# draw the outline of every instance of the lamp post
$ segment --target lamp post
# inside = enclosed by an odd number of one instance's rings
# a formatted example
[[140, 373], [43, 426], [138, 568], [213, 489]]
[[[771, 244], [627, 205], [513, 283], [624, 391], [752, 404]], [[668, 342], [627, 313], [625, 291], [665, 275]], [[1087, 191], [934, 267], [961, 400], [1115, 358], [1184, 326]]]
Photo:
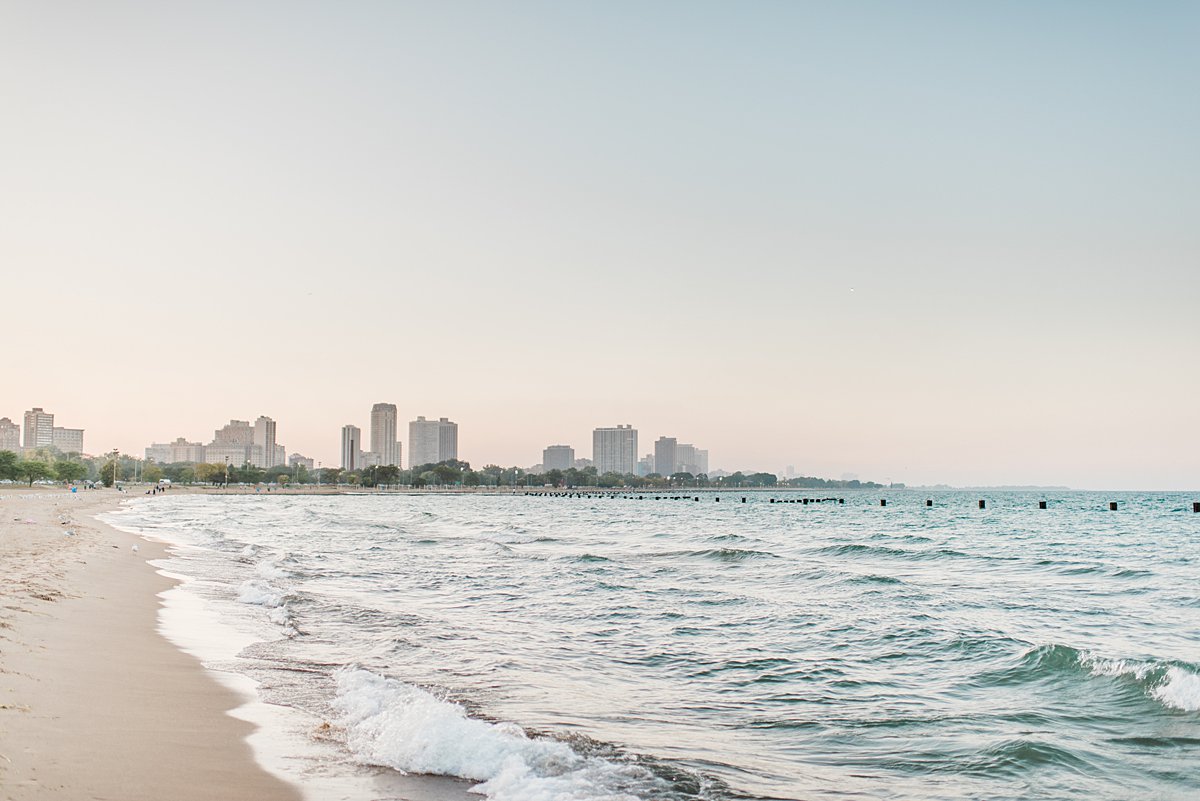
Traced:
[[117, 488], [117, 484], [119, 477], [119, 467], [118, 465], [119, 449], [115, 448], [113, 450], [113, 484], [114, 488]]
[[230, 458], [227, 454], [225, 457], [225, 476], [223, 489], [228, 489], [229, 478]]
[[318, 460], [317, 481], [317, 486], [320, 487], [321, 485], [321, 473], [322, 463]]

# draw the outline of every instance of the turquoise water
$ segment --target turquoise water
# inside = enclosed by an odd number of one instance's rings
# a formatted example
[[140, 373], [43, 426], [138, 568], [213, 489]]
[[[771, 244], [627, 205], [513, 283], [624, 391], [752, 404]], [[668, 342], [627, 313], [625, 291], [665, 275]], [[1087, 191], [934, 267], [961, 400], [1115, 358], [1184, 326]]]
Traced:
[[173, 497], [140, 500], [113, 520], [189, 546], [172, 559], [172, 570], [204, 579], [196, 587], [225, 614], [261, 621], [261, 641], [244, 651], [236, 668], [260, 680], [266, 700], [304, 709], [335, 722], [338, 743], [352, 761], [471, 778], [488, 797], [504, 800], [757, 799], [1200, 798], [1200, 514], [1191, 513], [1192, 496], [1175, 494], [989, 493], [984, 511], [965, 493], [845, 495], [845, 504], [768, 503], [771, 496], [699, 494], [679, 500], [428, 495]]

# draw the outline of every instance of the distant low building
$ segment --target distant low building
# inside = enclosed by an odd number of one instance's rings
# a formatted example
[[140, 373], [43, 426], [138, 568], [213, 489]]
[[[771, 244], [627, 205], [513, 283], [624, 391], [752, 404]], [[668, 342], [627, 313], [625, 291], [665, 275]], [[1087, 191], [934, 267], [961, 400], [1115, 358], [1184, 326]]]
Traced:
[[206, 447], [200, 442], [191, 442], [180, 436], [172, 443], [155, 443], [146, 448], [145, 453], [146, 459], [164, 464], [187, 463], [204, 463], [206, 459]]
[[15, 452], [19, 452], [21, 447], [21, 427], [9, 418], [5, 417], [0, 419], [0, 450], [5, 450]]
[[314, 459], [306, 457], [298, 453], [293, 453], [288, 457], [287, 464], [293, 469], [301, 466], [310, 472], [314, 470], [315, 464]]
[[204, 461], [213, 464], [229, 464], [239, 467], [247, 464], [256, 465], [261, 462], [260, 449], [252, 444], [248, 445], [236, 444], [214, 444], [207, 445], [204, 449]]
[[674, 472], [684, 472], [696, 475], [708, 474], [708, 451], [697, 448], [693, 445], [681, 443], [676, 448], [676, 462]]
[[52, 428], [52, 445], [63, 453], [83, 454], [83, 429], [57, 427]]

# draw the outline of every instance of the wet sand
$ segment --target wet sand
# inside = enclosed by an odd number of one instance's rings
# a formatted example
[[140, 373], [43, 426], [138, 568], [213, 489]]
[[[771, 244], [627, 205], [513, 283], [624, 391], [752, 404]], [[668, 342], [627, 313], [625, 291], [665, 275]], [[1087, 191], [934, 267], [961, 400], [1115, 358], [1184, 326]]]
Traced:
[[146, 562], [163, 556], [163, 547], [105, 526], [93, 517], [131, 496], [111, 490], [80, 491], [77, 495], [60, 488], [8, 488], [0, 490], [0, 797], [8, 801], [104, 799], [127, 801], [186, 801], [217, 798], [229, 800], [298, 801], [300, 792], [259, 767], [245, 739], [254, 726], [226, 714], [243, 700], [215, 680], [194, 658], [180, 651], [157, 633], [158, 594], [173, 584]]

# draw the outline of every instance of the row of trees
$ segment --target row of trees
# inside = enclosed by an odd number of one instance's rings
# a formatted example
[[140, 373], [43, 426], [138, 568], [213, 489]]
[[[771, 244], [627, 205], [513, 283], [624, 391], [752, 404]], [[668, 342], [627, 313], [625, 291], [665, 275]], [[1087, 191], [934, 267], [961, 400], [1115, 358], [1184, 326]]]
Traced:
[[374, 466], [351, 472], [331, 467], [309, 472], [304, 466], [259, 468], [249, 464], [239, 465], [181, 463], [165, 465], [141, 461], [129, 456], [106, 456], [84, 459], [47, 450], [21, 457], [10, 451], [0, 451], [0, 479], [30, 483], [43, 480], [56, 480], [70, 483], [86, 480], [100, 481], [106, 486], [137, 479], [153, 484], [166, 479], [179, 484], [273, 484], [338, 484], [369, 487], [392, 486], [536, 487], [664, 489], [671, 488], [747, 488], [786, 486], [800, 488], [861, 489], [882, 487], [878, 483], [801, 477], [780, 482], [776, 475], [762, 472], [746, 474], [740, 472], [717, 478], [683, 472], [669, 476], [598, 473], [594, 466], [532, 473], [520, 468], [489, 465], [475, 471], [467, 461], [451, 460], [404, 470], [394, 466]]
[[[618, 488], [747, 488], [780, 486], [777, 476], [769, 473], [734, 474], [716, 478], [688, 473], [677, 473], [670, 476], [608, 473], [599, 474], [595, 467], [575, 468], [534, 473], [515, 467], [488, 465], [475, 471], [467, 461], [449, 460], [404, 470], [394, 466], [374, 466], [352, 471], [330, 467], [308, 472], [304, 467], [288, 468], [281, 466], [264, 470], [248, 465], [228, 468], [228, 480], [232, 483], [324, 484], [372, 487], [409, 486], [513, 487]], [[147, 467], [144, 475], [170, 478], [173, 482], [222, 484], [226, 476], [226, 465], [170, 465]], [[784, 482], [785, 486], [821, 488], [868, 488], [882, 486], [871, 482], [800, 478]]]
[[0, 451], [0, 480], [26, 482], [30, 487], [36, 481], [55, 480], [70, 483], [78, 482], [88, 477], [89, 466], [77, 458], [68, 457], [56, 458], [35, 453], [32, 457], [22, 458], [15, 451]]

